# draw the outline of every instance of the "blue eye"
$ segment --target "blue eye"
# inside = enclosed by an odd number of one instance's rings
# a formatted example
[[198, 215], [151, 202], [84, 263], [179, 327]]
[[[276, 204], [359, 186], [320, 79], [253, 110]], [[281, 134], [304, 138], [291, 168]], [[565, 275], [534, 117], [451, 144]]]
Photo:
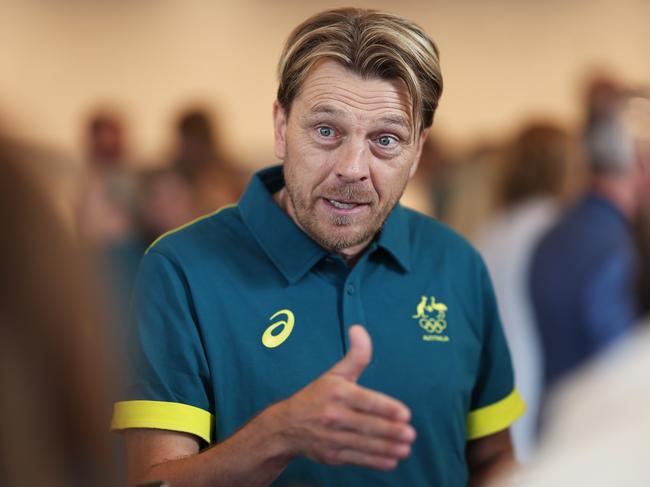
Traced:
[[386, 135], [379, 137], [377, 140], [378, 144], [383, 147], [390, 147], [396, 143], [397, 141], [395, 137], [394, 137]]
[[328, 138], [334, 135], [334, 132], [332, 128], [326, 126], [322, 126], [317, 128], [318, 131], [320, 136]]

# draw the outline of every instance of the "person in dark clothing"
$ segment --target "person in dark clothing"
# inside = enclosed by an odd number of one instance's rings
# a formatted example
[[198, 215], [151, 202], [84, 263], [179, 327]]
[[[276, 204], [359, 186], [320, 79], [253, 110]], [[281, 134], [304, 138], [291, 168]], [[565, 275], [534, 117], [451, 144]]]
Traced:
[[590, 172], [589, 190], [543, 237], [535, 252], [531, 266], [530, 290], [544, 355], [545, 382], [547, 390], [567, 374], [628, 331], [640, 317], [635, 297], [637, 254], [633, 240], [632, 223], [639, 208], [641, 193], [639, 183], [642, 169], [635, 145], [635, 140], [624, 120], [625, 102], [620, 100], [617, 108], [608, 113], [589, 119], [584, 135]]

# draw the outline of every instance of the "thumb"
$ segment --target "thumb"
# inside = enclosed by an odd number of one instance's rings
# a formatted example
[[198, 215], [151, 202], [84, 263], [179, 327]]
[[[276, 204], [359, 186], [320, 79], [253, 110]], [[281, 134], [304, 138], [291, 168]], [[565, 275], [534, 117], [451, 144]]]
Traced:
[[372, 355], [372, 343], [370, 337], [365, 328], [360, 325], [354, 325], [349, 328], [350, 347], [345, 357], [330, 369], [330, 373], [341, 376], [351, 381], [356, 382], [370, 362]]

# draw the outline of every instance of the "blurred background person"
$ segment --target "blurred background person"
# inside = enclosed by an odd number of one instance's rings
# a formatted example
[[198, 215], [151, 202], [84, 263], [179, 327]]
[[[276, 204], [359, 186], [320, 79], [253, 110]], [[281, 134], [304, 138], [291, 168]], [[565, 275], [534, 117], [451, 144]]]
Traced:
[[118, 116], [111, 113], [102, 111], [91, 115], [84, 128], [84, 144], [85, 148], [84, 167], [81, 175], [79, 200], [77, 204], [77, 222], [81, 238], [87, 243], [97, 246], [128, 239], [134, 230], [135, 224], [133, 211], [134, 205], [135, 182], [130, 171], [128, 160], [123, 124]]
[[142, 171], [139, 177], [138, 190], [138, 212], [141, 234], [147, 246], [160, 236], [195, 219], [215, 211], [228, 204], [236, 203], [241, 195], [246, 179], [244, 173], [234, 168], [217, 140], [214, 125], [206, 109], [193, 108], [185, 111], [178, 117], [174, 127], [175, 139], [170, 164]]
[[450, 192], [449, 182], [450, 170], [450, 161], [447, 148], [443, 146], [440, 137], [430, 134], [423, 146], [419, 164], [415, 174], [408, 183], [405, 191], [400, 201], [401, 204], [434, 218], [441, 219], [445, 213]]
[[516, 383], [527, 405], [526, 415], [511, 428], [516, 456], [519, 461], [525, 461], [530, 455], [536, 441], [537, 417], [543, 385], [543, 370], [541, 346], [534, 321], [528, 291], [528, 271], [533, 250], [540, 237], [556, 219], [558, 213], [567, 170], [571, 160], [571, 139], [563, 128], [553, 122], [532, 122], [522, 128], [506, 150], [505, 159], [496, 187], [496, 213], [479, 229], [476, 242], [478, 248], [485, 260], [493, 280], [505, 333], [512, 355]]
[[650, 376], [650, 268], [650, 99], [637, 98], [629, 101], [644, 115], [634, 121], [630, 131], [635, 135], [636, 151], [640, 168], [638, 182], [640, 203], [634, 217], [635, 243], [639, 252], [639, 273], [635, 295], [642, 317], [638, 326], [615, 345], [605, 350], [570, 376], [551, 393], [548, 409], [548, 419], [538, 453], [529, 465], [494, 482], [495, 487], [525, 486], [532, 487], [588, 485], [592, 487], [608, 487], [614, 485], [623, 485], [627, 487], [644, 487], [650, 485], [650, 471], [647, 467], [650, 432], [650, 388], [647, 381]]
[[107, 111], [100, 111], [92, 115], [88, 123], [85, 143], [88, 163], [95, 167], [103, 168], [122, 167], [127, 165], [125, 133], [123, 123], [118, 115]]
[[[636, 228], [636, 237], [639, 244], [639, 261], [640, 275], [637, 282], [637, 296], [642, 304], [641, 309], [647, 313], [650, 308], [650, 147], [648, 147], [644, 152], [646, 156], [645, 166], [646, 172], [643, 177], [643, 186], [645, 193], [640, 208]], [[648, 145], [650, 146], [650, 137], [648, 137]], [[649, 124], [649, 133], [650, 135], [650, 122]]]
[[108, 110], [102, 110], [91, 114], [84, 128], [84, 143], [85, 151], [84, 164], [79, 177], [76, 211], [77, 230], [82, 244], [94, 254], [98, 272], [106, 295], [111, 301], [110, 309], [117, 324], [117, 338], [121, 339], [121, 325], [126, 320], [133, 281], [144, 246], [140, 233], [137, 211], [137, 184], [132, 163], [129, 157], [124, 125], [120, 116]]
[[107, 432], [113, 389], [107, 358], [112, 352], [104, 336], [103, 318], [80, 255], [80, 251], [44, 186], [29, 172], [32, 165], [21, 159], [21, 155], [8, 150], [0, 138], [0, 225], [4, 232], [0, 244], [0, 391], [0, 485], [7, 487], [36, 487], [114, 486], [118, 480], [111, 462], [111, 452]]
[[194, 108], [185, 111], [178, 118], [176, 125], [176, 146], [173, 165], [185, 178], [189, 182], [192, 194], [195, 201], [194, 217], [212, 212], [228, 204], [237, 202], [245, 187], [246, 179], [243, 173], [234, 168], [217, 140], [213, 121], [207, 111], [201, 108]]
[[447, 177], [447, 197], [440, 219], [473, 243], [479, 229], [495, 210], [494, 189], [496, 183], [500, 161], [504, 160], [505, 143], [500, 140], [481, 140], [474, 143], [458, 157], [454, 161], [449, 167]]
[[634, 298], [638, 256], [633, 242], [631, 223], [636, 216], [640, 202], [640, 165], [636, 152], [633, 137], [623, 119], [623, 109], [626, 99], [621, 90], [611, 88], [606, 109], [588, 117], [583, 136], [589, 173], [588, 190], [559, 220], [543, 237], [533, 256], [530, 279], [530, 287], [534, 311], [544, 353], [545, 386], [550, 389], [567, 374], [630, 330], [638, 318], [639, 313]]
[[143, 238], [148, 247], [156, 238], [200, 216], [200, 211], [197, 205], [192, 185], [185, 172], [173, 166], [147, 170], [140, 174], [138, 201], [140, 221], [140, 226]]

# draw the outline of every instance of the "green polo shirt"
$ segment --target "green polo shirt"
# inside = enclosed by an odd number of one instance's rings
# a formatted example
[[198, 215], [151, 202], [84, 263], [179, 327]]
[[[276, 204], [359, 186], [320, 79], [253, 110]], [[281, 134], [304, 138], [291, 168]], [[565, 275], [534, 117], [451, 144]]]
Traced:
[[479, 254], [459, 236], [438, 222], [397, 205], [390, 214], [379, 235], [352, 269], [309, 238], [271, 198], [284, 184], [281, 167], [272, 167], [256, 174], [239, 204], [211, 214], [157, 240], [143, 259], [136, 285], [134, 324], [136, 359], [128, 400], [116, 404], [112, 428], [156, 428], [191, 433], [210, 443], [223, 441], [265, 407], [285, 399], [321, 375], [344, 356], [348, 347], [348, 326], [363, 324], [373, 340], [373, 358], [358, 383], [394, 397], [411, 407], [413, 425], [418, 434], [410, 456], [390, 473], [352, 466], [332, 467], [301, 458], [293, 461], [273, 485], [300, 483], [316, 486], [375, 485], [456, 487], [466, 485], [468, 476], [465, 458], [466, 441], [504, 430], [524, 412], [524, 405], [514, 386], [511, 364], [488, 274]]

